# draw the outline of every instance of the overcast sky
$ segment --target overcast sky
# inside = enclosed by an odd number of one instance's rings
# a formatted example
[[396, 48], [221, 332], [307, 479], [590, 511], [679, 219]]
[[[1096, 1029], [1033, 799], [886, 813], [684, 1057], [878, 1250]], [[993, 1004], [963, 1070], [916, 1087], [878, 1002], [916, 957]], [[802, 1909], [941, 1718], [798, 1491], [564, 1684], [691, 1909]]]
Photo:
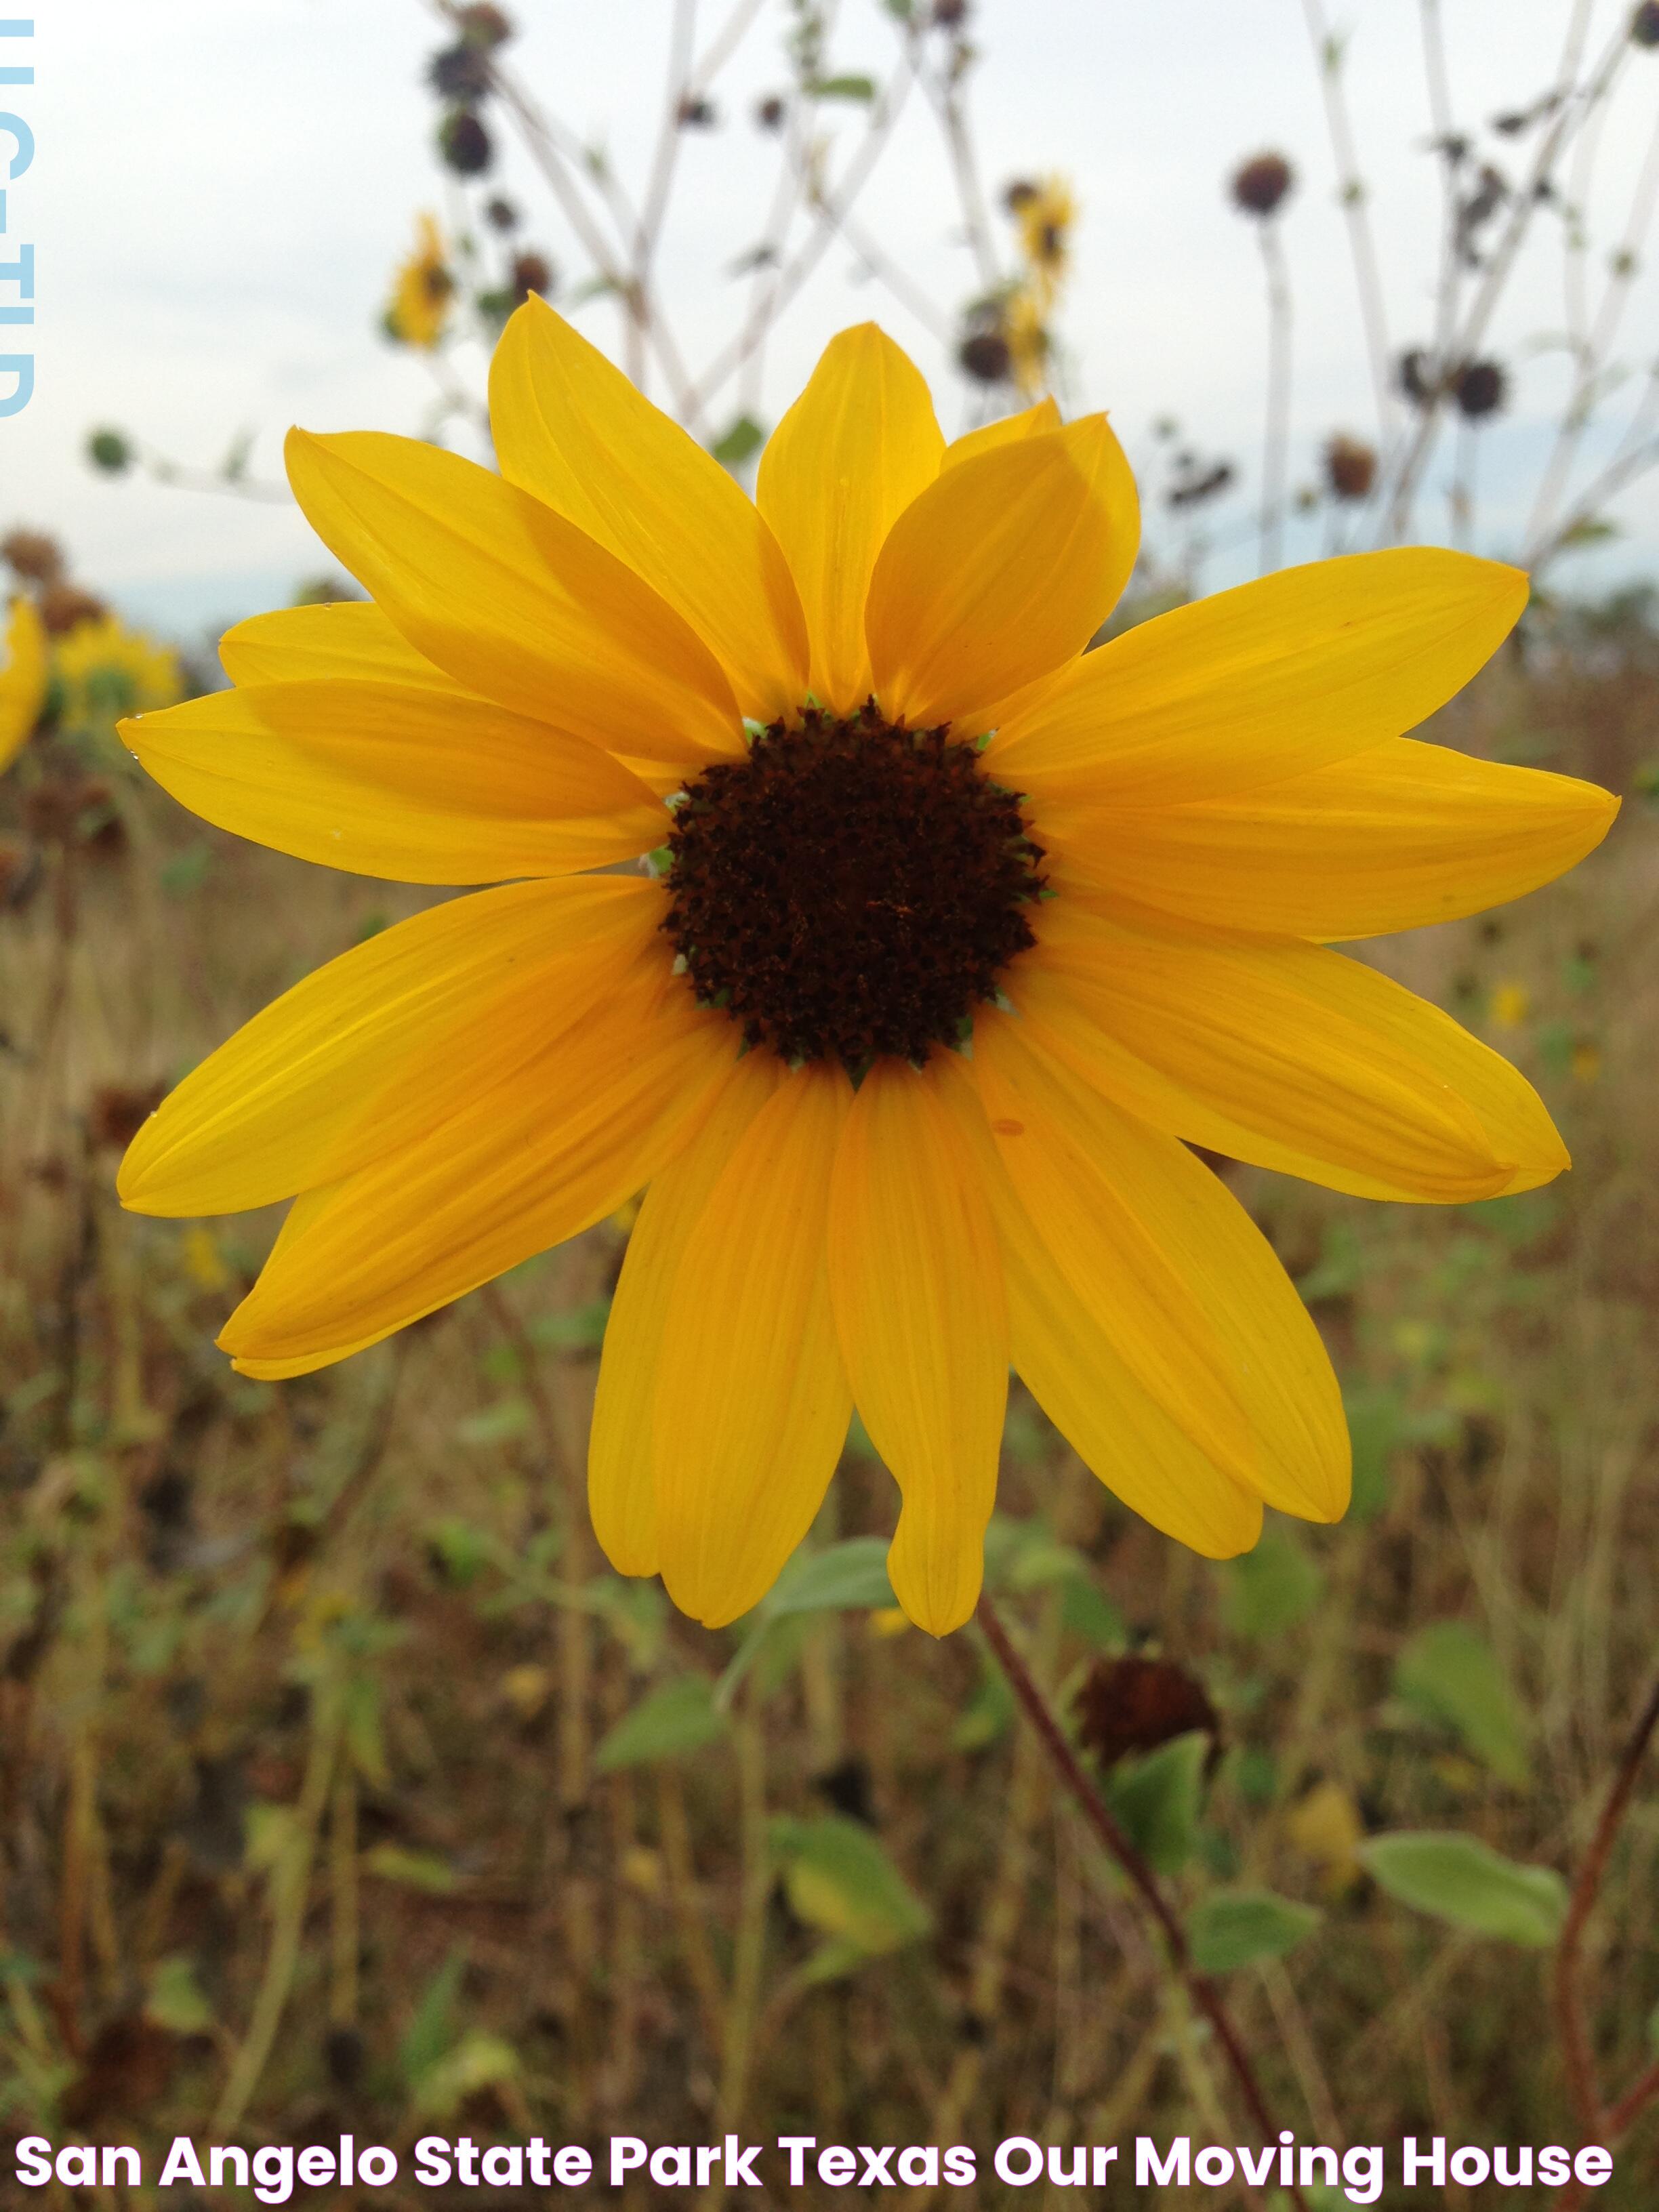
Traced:
[[[426, 367], [380, 339], [374, 326], [418, 210], [445, 210], [423, 67], [437, 38], [423, 0], [36, 0], [35, 85], [9, 94], [37, 132], [34, 167], [11, 187], [9, 240], [36, 243], [38, 392], [26, 411], [0, 422], [0, 527], [19, 520], [55, 530], [88, 582], [164, 626], [187, 630], [280, 599], [325, 560], [292, 508], [94, 478], [80, 458], [88, 427], [112, 421], [185, 462], [211, 463], [240, 430], [255, 433], [254, 468], [274, 476], [285, 427], [417, 428], [433, 394]], [[1262, 146], [1283, 149], [1299, 172], [1284, 225], [1295, 297], [1296, 480], [1307, 479], [1329, 430], [1376, 431], [1340, 209], [1301, 0], [976, 0], [975, 132], [989, 184], [1051, 167], [1069, 174], [1082, 207], [1074, 287], [1062, 319], [1076, 405], [1105, 405], [1137, 461], [1150, 459], [1153, 421], [1174, 416], [1196, 445], [1238, 463], [1245, 493], [1217, 522], [1234, 540], [1212, 580], [1248, 573], [1247, 500], [1259, 479], [1264, 313], [1257, 243], [1223, 189], [1233, 164]], [[1429, 335], [1440, 210], [1412, 0], [1326, 0], [1349, 42], [1347, 76], [1396, 348]], [[751, 97], [781, 80], [776, 0], [718, 93], [719, 128], [684, 134], [665, 287], [691, 359], [706, 360], [734, 327], [744, 292], [727, 268], [756, 239], [776, 148], [750, 121]], [[508, 0], [525, 32], [512, 58], [548, 106], [637, 181], [660, 106], [672, 0]], [[1516, 374], [1515, 406], [1481, 441], [1482, 549], [1511, 553], [1566, 379], [1559, 223], [1546, 215], [1493, 341]], [[936, 131], [921, 100], [912, 101], [860, 209], [887, 252], [950, 307], [975, 289]], [[1470, 127], [1531, 100], [1552, 73], [1569, 0], [1443, 0], [1456, 118]], [[836, 246], [784, 324], [769, 356], [761, 412], [773, 420], [834, 328], [872, 313], [915, 352], [933, 379], [947, 430], [962, 427], [967, 399], [939, 343]], [[1589, 179], [1595, 287], [1625, 222], [1659, 107], [1659, 52], [1632, 54]], [[1617, 503], [1622, 537], [1566, 572], [1587, 587], [1648, 568], [1659, 550], [1659, 474]], [[501, 183], [526, 210], [526, 239], [578, 274], [581, 258], [515, 147], [504, 149]], [[895, 42], [877, 0], [843, 0], [831, 66], [885, 72]], [[1617, 350], [1634, 369], [1659, 352], [1659, 280], [1645, 267], [1631, 293]], [[614, 346], [616, 310], [602, 299], [578, 310], [584, 328]], [[1591, 51], [1629, 14], [1626, 0], [1596, 0]], [[1486, 137], [1482, 143], [1513, 173], [1530, 143]], [[1422, 511], [1437, 532], [1446, 512], [1443, 466]], [[850, 147], [861, 112], [836, 107], [837, 147]], [[702, 0], [706, 36], [731, 0]], [[480, 386], [482, 360], [460, 358], [457, 374]]]

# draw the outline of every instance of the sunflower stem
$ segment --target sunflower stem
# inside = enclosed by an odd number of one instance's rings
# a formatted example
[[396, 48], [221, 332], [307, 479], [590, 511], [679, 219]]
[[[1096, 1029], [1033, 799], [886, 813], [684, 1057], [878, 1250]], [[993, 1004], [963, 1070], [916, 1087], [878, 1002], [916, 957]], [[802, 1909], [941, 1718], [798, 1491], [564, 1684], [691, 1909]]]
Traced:
[[[1212, 2030], [1263, 2144], [1276, 2141], [1279, 2134], [1254, 2069], [1214, 1980], [1197, 1969], [1179, 1917], [1167, 1899], [1154, 1871], [1125, 1832], [1085, 1772], [1050, 1703], [1028, 1668], [989, 1595], [981, 1594], [976, 1620], [1062, 1785], [1071, 1796], [1096, 1838], [1129, 1881], [1158, 1928], [1174, 1972]], [[1293, 2184], [1287, 2191], [1297, 2212], [1308, 2212], [1306, 2199]]]

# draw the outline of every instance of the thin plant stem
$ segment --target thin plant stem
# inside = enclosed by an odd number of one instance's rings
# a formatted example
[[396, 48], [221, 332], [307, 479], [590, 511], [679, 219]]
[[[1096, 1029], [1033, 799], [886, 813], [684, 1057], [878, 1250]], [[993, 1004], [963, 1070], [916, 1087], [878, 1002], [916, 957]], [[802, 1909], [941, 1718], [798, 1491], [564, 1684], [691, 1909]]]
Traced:
[[1277, 568], [1282, 562], [1290, 430], [1291, 299], [1282, 239], [1277, 220], [1269, 216], [1258, 224], [1266, 281], [1268, 316], [1267, 371], [1260, 545], [1260, 570], [1263, 575]]
[[[1244, 2104], [1265, 2144], [1279, 2134], [1250, 2061], [1214, 1981], [1195, 1966], [1184, 1930], [1153, 1869], [1122, 1829], [1085, 1771], [1058, 1718], [1021, 1656], [989, 1595], [982, 1594], [977, 1609], [977, 1620], [1063, 1787], [1072, 1797], [1096, 1838], [1130, 1883], [1158, 1929], [1172, 1969], [1213, 2032]], [[1288, 2192], [1298, 2212], [1309, 2212], [1305, 2198], [1293, 2184]]]
[[1386, 443], [1391, 426], [1390, 355], [1384, 301], [1365, 185], [1359, 172], [1355, 142], [1346, 94], [1340, 43], [1331, 33], [1321, 0], [1304, 0], [1304, 13], [1319, 70], [1329, 138], [1336, 166], [1338, 186], [1354, 270], [1381, 441]]
[[1659, 1719], [1659, 1677], [1656, 1677], [1627, 1741], [1609, 1790], [1590, 1844], [1574, 1881], [1555, 1955], [1553, 1988], [1555, 2021], [1575, 2117], [1586, 2140], [1598, 2140], [1607, 2120], [1582, 2000], [1581, 1960], [1584, 1931], [1600, 1892], [1611, 1855], [1633, 1796], [1638, 1772]]

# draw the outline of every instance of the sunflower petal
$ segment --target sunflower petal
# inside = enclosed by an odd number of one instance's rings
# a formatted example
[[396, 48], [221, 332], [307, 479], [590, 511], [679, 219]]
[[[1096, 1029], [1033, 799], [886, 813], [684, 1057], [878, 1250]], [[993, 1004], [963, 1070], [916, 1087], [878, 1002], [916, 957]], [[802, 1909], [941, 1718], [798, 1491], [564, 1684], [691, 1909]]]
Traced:
[[896, 519], [937, 476], [945, 447], [926, 381], [906, 355], [873, 324], [864, 324], [832, 338], [805, 388], [782, 418], [762, 454], [757, 487], [757, 505], [783, 549], [800, 594], [812, 643], [811, 689], [827, 708], [845, 714], [863, 703], [874, 685], [864, 632], [865, 605], [877, 555]]
[[1437, 1009], [1360, 962], [1312, 945], [1230, 937], [1147, 915], [1131, 924], [1064, 897], [1043, 904], [1041, 948], [1025, 958], [1009, 986], [1022, 1010], [1043, 1024], [1064, 1056], [1103, 1093], [1146, 1121], [1221, 1152], [1363, 1196], [1452, 1203], [1531, 1187], [1552, 1178], [1570, 1163], [1542, 1103], [1517, 1072]]
[[1046, 397], [1030, 407], [1000, 418], [953, 440], [945, 449], [940, 467], [948, 469], [1003, 445], [1061, 429], [1063, 424], [1057, 404], [1051, 397]]
[[653, 951], [640, 974], [453, 1120], [329, 1187], [314, 1205], [302, 1197], [301, 1231], [280, 1239], [253, 1290], [232, 1316], [218, 1341], [235, 1358], [325, 1364], [446, 1304], [532, 1255], [575, 1235], [611, 1212], [658, 1171], [696, 1126], [732, 1057], [732, 1025], [699, 1008]]
[[640, 879], [602, 877], [518, 884], [447, 902], [398, 923], [324, 965], [261, 1012], [185, 1078], [134, 1137], [117, 1178], [122, 1203], [139, 1212], [191, 1217], [258, 1207], [341, 1177], [410, 1143], [482, 1100], [618, 986], [653, 947], [665, 906], [661, 890]]
[[671, 820], [659, 799], [616, 759], [585, 740], [462, 694], [410, 685], [324, 680], [252, 686], [210, 695], [121, 723], [120, 734], [155, 780], [192, 811], [220, 828], [313, 862], [391, 880], [452, 884], [569, 872], [631, 858], [664, 841]]
[[911, 1620], [936, 1636], [949, 1632], [970, 1616], [980, 1593], [985, 1530], [994, 1506], [1006, 1396], [1007, 1328], [997, 1239], [969, 1151], [939, 1092], [953, 1074], [944, 1054], [921, 1073], [901, 1062], [878, 1061], [859, 1087], [837, 1152], [830, 1194], [829, 1267], [837, 1333], [855, 1401], [875, 1446], [899, 1483], [904, 1502], [888, 1562], [894, 1591]]
[[808, 643], [805, 617], [787, 562], [764, 520], [732, 477], [695, 440], [653, 405], [610, 361], [544, 302], [533, 297], [511, 316], [494, 357], [489, 379], [492, 426], [503, 475], [623, 561], [679, 613], [723, 666], [745, 714], [766, 720], [798, 709], [807, 688]]
[[[1279, 1510], [1322, 1522], [1339, 1518], [1348, 1503], [1349, 1443], [1340, 1392], [1320, 1335], [1268, 1243], [1223, 1183], [1179, 1141], [1128, 1116], [1078, 1079], [1024, 1025], [993, 1014], [976, 1028], [975, 1065], [987, 1114], [1010, 1178], [1055, 1261], [1083, 1291], [1121, 1353], [1125, 1332], [1110, 1320], [1111, 1304], [1138, 1304], [1146, 1296], [1133, 1264], [1125, 1267], [1117, 1219], [1128, 1220], [1155, 1250], [1188, 1316], [1183, 1324], [1155, 1285], [1150, 1326], [1192, 1335], [1197, 1361], [1214, 1360], [1250, 1431], [1249, 1457], [1225, 1459], [1225, 1473]], [[1189, 1427], [1188, 1384], [1178, 1380], [1175, 1391], [1152, 1391], [1176, 1420]], [[1096, 1280], [1087, 1283], [1073, 1256], [1081, 1236], [1096, 1240]]]
[[[1194, 1439], [1178, 1396], [1173, 1404], [1148, 1387], [1125, 1358], [1115, 1324], [1132, 1301], [1133, 1273], [1114, 1282], [1110, 1267], [1078, 1263], [1079, 1237], [1068, 1218], [1071, 1200], [1051, 1209], [1042, 1190], [1032, 1191], [1042, 1220], [1028, 1207], [1006, 1164], [1012, 1143], [1026, 1143], [1029, 1127], [1012, 1109], [994, 1116], [1006, 1125], [994, 1145], [981, 1098], [963, 1102], [962, 1084], [946, 1091], [964, 1140], [978, 1151], [982, 1188], [995, 1221], [1002, 1253], [1013, 1364], [1037, 1402], [1098, 1479], [1142, 1519], [1206, 1557], [1227, 1558], [1251, 1547], [1261, 1530], [1260, 1498], [1216, 1464]], [[979, 1043], [1000, 1020], [989, 1015], [976, 1025], [975, 1054], [981, 1097], [985, 1091]]]
[[647, 1575], [658, 1572], [654, 1431], [659, 1358], [686, 1244], [723, 1170], [756, 1116], [785, 1078], [781, 1064], [769, 1052], [749, 1053], [732, 1069], [705, 1121], [682, 1151], [651, 1183], [632, 1231], [606, 1328], [594, 1404], [588, 1458], [588, 1496], [595, 1535], [612, 1565], [623, 1575]]
[[830, 1174], [853, 1092], [839, 1067], [799, 1070], [764, 1105], [735, 1147], [683, 1248], [662, 1343], [657, 1393], [655, 1483], [659, 1553], [665, 1586], [677, 1606], [709, 1627], [726, 1625], [763, 1597], [812, 1522], [845, 1440], [852, 1403], [835, 1334], [825, 1261]]
[[1620, 803], [1596, 786], [1565, 776], [1488, 763], [1441, 746], [1399, 737], [1350, 758], [1240, 795], [1153, 810], [1039, 805], [1035, 832], [1061, 874], [1121, 898], [1223, 927], [1334, 940], [1389, 933], [1471, 914], [1523, 895], [1569, 869], [1602, 840]]
[[250, 617], [225, 632], [219, 643], [220, 659], [228, 678], [237, 685], [334, 678], [412, 684], [477, 698], [411, 646], [384, 611], [371, 600], [353, 600], [287, 607]]
[[1043, 677], [1078, 654], [1115, 604], [1134, 563], [1139, 515], [1129, 468], [1104, 416], [1095, 415], [1054, 432], [1002, 442], [946, 471], [905, 510], [893, 526], [875, 563], [865, 625], [878, 695], [887, 714], [921, 726], [963, 720]]
[[318, 438], [295, 429], [285, 447], [289, 481], [307, 520], [416, 649], [459, 684], [517, 712], [624, 753], [682, 763], [740, 753], [738, 709], [716, 660], [681, 617], [623, 562], [536, 500], [463, 457], [404, 438], [368, 433]]
[[1156, 806], [1212, 799], [1255, 788], [1355, 755], [1413, 727], [1456, 693], [1494, 653], [1525, 606], [1528, 581], [1522, 571], [1443, 549], [1415, 547], [1345, 556], [1289, 569], [1165, 613], [1131, 629], [1084, 658], [1067, 680], [1023, 716], [1004, 721], [986, 754], [999, 777], [1079, 805]]

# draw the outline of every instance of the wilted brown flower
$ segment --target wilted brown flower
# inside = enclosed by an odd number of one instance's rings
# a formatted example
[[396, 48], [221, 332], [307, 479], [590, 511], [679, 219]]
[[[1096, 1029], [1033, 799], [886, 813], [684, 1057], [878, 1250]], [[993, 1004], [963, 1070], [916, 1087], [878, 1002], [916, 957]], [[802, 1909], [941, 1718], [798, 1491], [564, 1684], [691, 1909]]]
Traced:
[[56, 542], [45, 533], [18, 528], [0, 542], [0, 557], [19, 578], [46, 585], [56, 581], [64, 574], [64, 559]]
[[551, 266], [545, 256], [534, 252], [526, 252], [516, 256], [512, 266], [511, 287], [514, 305], [522, 305], [532, 293], [545, 298], [551, 293], [554, 281]]
[[1003, 204], [1009, 214], [1017, 216], [1024, 208], [1038, 198], [1041, 188], [1037, 183], [1029, 179], [1018, 179], [1009, 183], [1003, 191]]
[[456, 173], [465, 176], [479, 175], [488, 168], [493, 158], [493, 144], [488, 131], [478, 117], [469, 110], [460, 109], [447, 115], [439, 127], [438, 148], [444, 163]]
[[49, 635], [65, 635], [82, 623], [101, 619], [108, 612], [103, 602], [92, 594], [64, 580], [51, 583], [40, 596], [40, 609], [42, 621]]
[[125, 1149], [147, 1119], [159, 1105], [168, 1086], [162, 1081], [135, 1085], [104, 1085], [95, 1090], [88, 1104], [87, 1121], [88, 1140], [94, 1148]]
[[1642, 0], [1642, 4], [1637, 7], [1631, 22], [1630, 36], [1633, 43], [1646, 48], [1659, 47], [1659, 0]]
[[1078, 1694], [1075, 1705], [1079, 1742], [1107, 1768], [1128, 1753], [1149, 1752], [1181, 1735], [1200, 1730], [1211, 1736], [1211, 1763], [1220, 1756], [1221, 1723], [1200, 1681], [1175, 1662], [1129, 1656], [1096, 1661]]
[[1361, 501], [1369, 496], [1376, 478], [1377, 457], [1375, 449], [1362, 441], [1337, 432], [1331, 436], [1324, 447], [1323, 462], [1327, 484], [1332, 497], [1343, 501]]
[[1000, 331], [987, 330], [972, 332], [961, 342], [957, 357], [962, 368], [973, 380], [989, 386], [1006, 383], [1011, 378], [1012, 364], [1012, 349], [1006, 336]]
[[1279, 154], [1269, 151], [1253, 156], [1240, 166], [1232, 175], [1229, 191], [1237, 209], [1257, 218], [1266, 219], [1275, 213], [1294, 186], [1295, 173], [1289, 161]]
[[1488, 360], [1466, 363], [1457, 373], [1453, 389], [1457, 408], [1466, 418], [1477, 421], [1499, 410], [1504, 404], [1508, 388], [1508, 376], [1500, 364]]

